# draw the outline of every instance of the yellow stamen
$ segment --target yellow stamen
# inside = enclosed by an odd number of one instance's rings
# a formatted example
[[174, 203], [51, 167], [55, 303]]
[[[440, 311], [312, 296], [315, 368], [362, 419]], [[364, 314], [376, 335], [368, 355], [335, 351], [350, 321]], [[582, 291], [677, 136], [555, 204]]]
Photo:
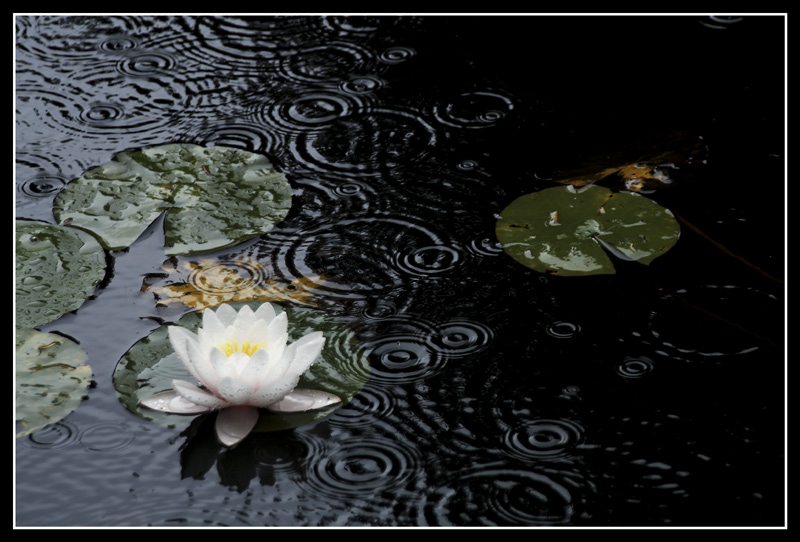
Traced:
[[253, 344], [249, 341], [242, 343], [241, 346], [235, 341], [227, 341], [219, 346], [228, 357], [239, 351], [249, 356], [251, 356], [260, 349], [266, 346], [265, 344], [261, 344], [259, 343]]

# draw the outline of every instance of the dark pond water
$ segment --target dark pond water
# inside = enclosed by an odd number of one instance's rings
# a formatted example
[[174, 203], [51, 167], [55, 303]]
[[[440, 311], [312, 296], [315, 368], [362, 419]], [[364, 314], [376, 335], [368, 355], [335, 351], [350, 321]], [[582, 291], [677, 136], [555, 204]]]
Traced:
[[[197, 266], [198, 256], [167, 260], [159, 224], [125, 251], [111, 253], [112, 269], [92, 300], [42, 329], [72, 337], [88, 354], [95, 384], [79, 408], [62, 421], [16, 441], [15, 523], [19, 526], [777, 526], [784, 525], [784, 249], [785, 245], [784, 26], [783, 17], [253, 17], [82, 17], [16, 17], [16, 216], [53, 222], [52, 199], [67, 182], [123, 150], [177, 142], [224, 145], [265, 154], [286, 174], [295, 193], [288, 218], [263, 237], [202, 258], [238, 269], [246, 280], [300, 281], [318, 307], [351, 326], [370, 352], [372, 378], [354, 400], [322, 421], [286, 432], [253, 434], [234, 449], [222, 449], [213, 436], [213, 417], [199, 418], [184, 432], [145, 421], [120, 405], [111, 380], [117, 362], [129, 348], [164, 322], [173, 322], [192, 308], [162, 307], [148, 288]], [[649, 266], [620, 261], [615, 276], [565, 277], [540, 274], [505, 256], [493, 233], [497, 216], [512, 200], [590, 167], [612, 167], [667, 153], [671, 177], [645, 194], [683, 219], [679, 244]]]

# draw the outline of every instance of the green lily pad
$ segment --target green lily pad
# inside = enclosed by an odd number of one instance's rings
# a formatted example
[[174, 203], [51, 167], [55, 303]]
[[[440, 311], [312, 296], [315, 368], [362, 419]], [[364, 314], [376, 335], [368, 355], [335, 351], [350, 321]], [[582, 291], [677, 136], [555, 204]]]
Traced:
[[[305, 308], [285, 307], [288, 314], [290, 343], [313, 331], [322, 331], [327, 340], [319, 358], [301, 378], [298, 387], [327, 391], [341, 398], [342, 402], [328, 408], [306, 412], [277, 414], [262, 409], [260, 419], [254, 431], [275, 431], [301, 426], [326, 416], [345, 404], [362, 389], [369, 376], [370, 368], [367, 352], [360, 346], [354, 334], [343, 325], [321, 311]], [[114, 383], [119, 399], [127, 409], [146, 419], [172, 427], [185, 427], [191, 422], [191, 416], [164, 413], [139, 406], [139, 400], [159, 392], [171, 389], [173, 379], [195, 381], [171, 347], [166, 324], [160, 327], [134, 345], [120, 360], [114, 372]], [[203, 324], [201, 312], [192, 312], [180, 319], [178, 324], [194, 331]], [[231, 303], [237, 310], [244, 304], [248, 304], [255, 310], [262, 302]]]
[[570, 186], [549, 188], [517, 198], [502, 211], [496, 225], [496, 234], [506, 253], [519, 262], [536, 271], [565, 276], [575, 276], [616, 273], [609, 254], [624, 260], [632, 260], [647, 265], [670, 249], [678, 240], [680, 233], [678, 222], [669, 210], [640, 194], [615, 192], [603, 187], [589, 185], [581, 189]]
[[77, 408], [91, 384], [92, 370], [86, 363], [87, 355], [77, 344], [60, 335], [44, 333], [34, 329], [16, 328], [16, 437], [24, 436], [61, 420]]
[[179, 255], [217, 250], [235, 245], [268, 232], [285, 217], [291, 205], [291, 188], [286, 178], [276, 170], [265, 156], [227, 147], [205, 147], [188, 144], [168, 144], [143, 150], [122, 152], [114, 156], [111, 162], [91, 169], [65, 186], [54, 201], [54, 215], [57, 222], [69, 221], [70, 225], [92, 232], [108, 250], [126, 249], [158, 218], [166, 212], [164, 227], [167, 255]]
[[16, 322], [19, 327], [33, 328], [55, 320], [61, 316], [78, 308], [94, 293], [96, 285], [104, 278], [106, 271], [106, 257], [103, 249], [94, 237], [83, 231], [36, 221], [16, 220]]

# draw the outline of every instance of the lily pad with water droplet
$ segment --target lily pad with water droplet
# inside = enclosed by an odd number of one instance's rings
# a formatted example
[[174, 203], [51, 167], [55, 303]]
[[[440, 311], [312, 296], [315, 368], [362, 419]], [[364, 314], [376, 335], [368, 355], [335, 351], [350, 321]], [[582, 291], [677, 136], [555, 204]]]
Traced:
[[44, 333], [34, 329], [17, 328], [16, 333], [16, 437], [24, 436], [63, 419], [77, 408], [91, 383], [92, 370], [86, 363], [87, 355], [77, 344], [60, 335]]
[[[260, 419], [254, 431], [270, 431], [287, 429], [307, 424], [326, 416], [345, 404], [362, 389], [370, 374], [368, 354], [348, 328], [320, 310], [287, 306], [289, 341], [294, 341], [313, 331], [322, 331], [327, 340], [319, 358], [301, 378], [297, 387], [331, 392], [341, 398], [342, 402], [328, 408], [306, 412], [286, 413], [273, 413], [262, 409]], [[114, 372], [114, 383], [119, 399], [127, 409], [146, 419], [172, 427], [186, 427], [193, 417], [160, 412], [139, 406], [139, 400], [159, 392], [171, 389], [173, 378], [193, 382], [193, 378], [171, 347], [166, 324], [160, 327], [134, 345], [120, 360]], [[178, 324], [195, 332], [202, 324], [202, 312], [192, 312], [180, 319]], [[245, 303], [255, 310], [262, 302], [230, 303], [237, 310]], [[276, 309], [280, 312], [280, 306], [275, 304]]]
[[291, 205], [291, 188], [287, 180], [265, 156], [231, 148], [218, 146], [206, 147], [188, 144], [169, 144], [136, 151], [125, 151], [114, 156], [111, 162], [91, 169], [83, 175], [67, 184], [54, 201], [54, 216], [58, 222], [70, 220], [70, 225], [92, 232], [107, 249], [116, 250], [127, 248], [162, 214], [166, 213], [164, 226], [166, 253], [172, 255], [207, 252], [232, 246], [266, 233], [285, 217]]
[[20, 327], [36, 327], [55, 320], [61, 316], [78, 308], [94, 293], [96, 285], [104, 278], [106, 271], [106, 256], [103, 249], [94, 237], [83, 231], [73, 228], [59, 226], [37, 221], [16, 220], [16, 324]]
[[615, 274], [615, 269], [610, 254], [624, 260], [631, 260], [647, 265], [670, 249], [678, 240], [680, 233], [678, 222], [670, 211], [651, 200], [638, 194], [613, 192], [605, 187], [590, 185], [580, 189], [570, 186], [549, 188], [517, 198], [502, 211], [496, 225], [496, 234], [506, 253], [519, 262], [539, 272], [565, 276], [577, 276], [599, 274]]

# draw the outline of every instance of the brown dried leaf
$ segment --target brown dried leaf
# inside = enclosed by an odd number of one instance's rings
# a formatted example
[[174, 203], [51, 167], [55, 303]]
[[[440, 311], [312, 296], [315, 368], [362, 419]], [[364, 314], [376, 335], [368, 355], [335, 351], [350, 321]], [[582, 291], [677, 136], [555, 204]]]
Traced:
[[311, 307], [315, 307], [312, 288], [320, 277], [303, 277], [290, 282], [269, 277], [267, 270], [263, 264], [246, 257], [240, 257], [229, 263], [210, 258], [179, 262], [174, 259], [169, 261], [172, 265], [161, 266], [165, 275], [153, 275], [145, 279], [141, 291], [153, 293], [159, 306], [169, 306], [175, 304], [181, 304], [190, 309], [197, 310], [240, 301], [253, 301], [287, 302]]

